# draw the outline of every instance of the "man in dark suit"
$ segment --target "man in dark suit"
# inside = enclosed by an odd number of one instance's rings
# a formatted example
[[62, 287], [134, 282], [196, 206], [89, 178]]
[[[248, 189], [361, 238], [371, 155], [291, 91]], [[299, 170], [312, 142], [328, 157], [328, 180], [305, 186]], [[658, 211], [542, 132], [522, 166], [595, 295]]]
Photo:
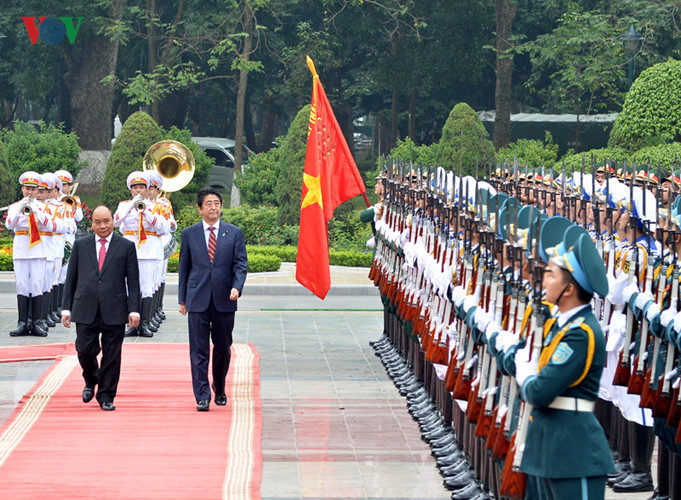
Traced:
[[[97, 399], [103, 411], [116, 410], [113, 404], [120, 375], [122, 346], [126, 322], [134, 329], [139, 323], [139, 279], [137, 258], [134, 244], [118, 235], [113, 234], [113, 217], [108, 207], [100, 206], [92, 212], [92, 228], [95, 234], [76, 240], [73, 246], [64, 289], [62, 319], [63, 326], [69, 328], [72, 320], [76, 323], [76, 347], [85, 382], [85, 387], [82, 394], [83, 402], [87, 403], [93, 398], [95, 386], [98, 386]], [[100, 349], [100, 332], [102, 357], [100, 366], [97, 359]]]
[[237, 301], [243, 289], [248, 267], [247, 255], [243, 233], [240, 228], [220, 220], [222, 209], [222, 197], [219, 191], [212, 188], [206, 188], [199, 191], [197, 198], [198, 210], [202, 217], [202, 221], [183, 230], [180, 249], [178, 290], [179, 312], [184, 315], [188, 314], [188, 323], [193, 389], [199, 411], [208, 411], [211, 395], [208, 379], [210, 338], [213, 343], [212, 386], [215, 393], [215, 404], [226, 405], [225, 382], [230, 362], [230, 351]]

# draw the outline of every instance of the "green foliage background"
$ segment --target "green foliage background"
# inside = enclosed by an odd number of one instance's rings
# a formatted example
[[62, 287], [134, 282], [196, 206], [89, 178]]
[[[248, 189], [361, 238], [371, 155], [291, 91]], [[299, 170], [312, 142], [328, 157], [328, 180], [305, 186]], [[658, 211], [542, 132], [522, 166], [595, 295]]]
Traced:
[[5, 182], [0, 183], [0, 206], [6, 206], [17, 200], [15, 184], [12, 182], [13, 178], [11, 174], [8, 162], [5, 145], [0, 140], [0, 178], [5, 180]]
[[9, 175], [2, 178], [8, 180], [13, 192], [11, 197], [17, 199], [22, 196], [18, 178], [24, 171], [31, 170], [41, 173], [52, 172], [62, 169], [69, 171], [75, 177], [86, 164], [78, 159], [81, 151], [76, 134], [64, 132], [63, 127], [41, 122], [37, 127], [23, 122], [14, 122], [14, 130], [5, 129], [0, 131], [0, 141], [4, 142]]
[[275, 192], [280, 171], [280, 165], [281, 147], [275, 147], [267, 152], [253, 155], [250, 155], [249, 162], [244, 168], [243, 173], [239, 172], [235, 175], [234, 182], [241, 194], [242, 201], [254, 206], [260, 205], [277, 206], [277, 199]]
[[512, 143], [506, 148], [501, 148], [497, 153], [497, 160], [504, 160], [508, 162], [513, 162], [516, 157], [520, 164], [530, 166], [535, 165], [539, 166], [544, 162], [546, 166], [553, 164], [557, 160], [558, 150], [558, 145], [554, 143], [550, 132], [546, 131], [545, 140], [543, 141], [531, 139], [520, 139]]
[[436, 164], [450, 170], [457, 172], [461, 163], [463, 175], [475, 173], [476, 158], [481, 166], [488, 159], [493, 158], [495, 153], [492, 142], [488, 139], [489, 135], [485, 129], [480, 119], [473, 109], [467, 103], [458, 103], [452, 110], [442, 130], [442, 134], [436, 156]]
[[643, 71], [633, 84], [626, 96], [622, 110], [618, 116], [611, 132], [609, 145], [624, 147], [631, 151], [672, 141], [681, 141], [681, 62], [671, 59], [666, 62], [656, 64]]
[[306, 105], [299, 111], [294, 119], [282, 144], [279, 156], [279, 176], [275, 192], [278, 205], [278, 222], [283, 225], [294, 225], [299, 223], [303, 173], [304, 168], [310, 110], [310, 105]]

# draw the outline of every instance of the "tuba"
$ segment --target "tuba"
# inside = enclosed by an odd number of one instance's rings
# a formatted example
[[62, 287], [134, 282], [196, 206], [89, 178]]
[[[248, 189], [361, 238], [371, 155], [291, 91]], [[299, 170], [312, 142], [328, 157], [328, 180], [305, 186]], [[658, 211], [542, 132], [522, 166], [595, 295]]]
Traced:
[[[172, 140], [163, 140], [152, 145], [145, 154], [143, 162], [143, 170], [155, 170], [163, 179], [163, 193], [171, 193], [181, 190], [192, 180], [195, 170], [195, 161], [192, 153], [187, 146], [180, 142]], [[164, 244], [164, 259], [169, 258], [175, 251], [178, 245], [175, 235], [170, 233], [161, 237]]]

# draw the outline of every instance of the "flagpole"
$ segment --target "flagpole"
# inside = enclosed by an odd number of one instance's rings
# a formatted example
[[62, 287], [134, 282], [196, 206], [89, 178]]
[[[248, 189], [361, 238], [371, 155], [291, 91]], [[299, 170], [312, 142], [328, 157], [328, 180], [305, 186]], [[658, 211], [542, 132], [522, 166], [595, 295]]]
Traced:
[[[306, 56], [306, 61], [309, 68], [313, 76], [313, 79], [315, 79], [319, 80], [319, 77], [316, 71], [313, 60], [308, 56]], [[368, 209], [371, 205], [365, 192], [361, 193]]]

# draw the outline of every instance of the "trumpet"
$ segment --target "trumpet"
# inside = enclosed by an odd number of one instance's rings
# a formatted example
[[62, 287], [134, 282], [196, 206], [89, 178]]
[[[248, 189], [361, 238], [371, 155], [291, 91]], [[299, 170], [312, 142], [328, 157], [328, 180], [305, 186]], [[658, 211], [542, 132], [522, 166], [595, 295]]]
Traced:
[[29, 216], [33, 211], [32, 207], [30, 206], [30, 202], [23, 205], [20, 210], [23, 215]]
[[135, 203], [135, 209], [140, 212], [144, 211], [147, 207], [145, 201], [141, 200]]

